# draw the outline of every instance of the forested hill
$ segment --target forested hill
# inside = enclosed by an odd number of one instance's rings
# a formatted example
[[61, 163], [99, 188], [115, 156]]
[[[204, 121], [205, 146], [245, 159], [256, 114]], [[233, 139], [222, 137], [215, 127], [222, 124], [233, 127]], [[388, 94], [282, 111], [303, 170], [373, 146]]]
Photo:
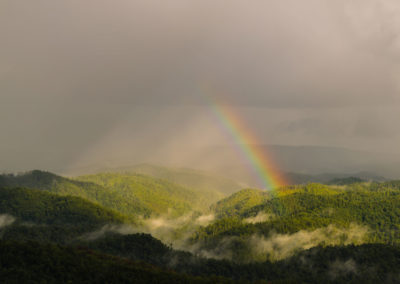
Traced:
[[105, 173], [78, 177], [77, 180], [87, 182], [101, 186], [116, 195], [121, 196], [129, 200], [134, 198], [138, 200], [145, 211], [146, 215], [156, 214], [157, 215], [169, 213], [172, 216], [180, 216], [193, 210], [206, 211], [213, 201], [215, 201], [221, 196], [217, 193], [212, 193], [195, 190], [164, 180], [139, 174]]
[[[177, 252], [172, 252], [166, 248], [160, 251], [151, 250], [149, 245], [154, 241], [142, 238], [143, 249], [126, 240], [122, 244], [126, 257], [115, 256], [101, 251], [114, 251], [116, 256], [121, 245], [111, 239], [107, 241], [97, 242], [95, 250], [82, 247], [56, 245], [31, 242], [0, 241], [0, 278], [7, 283], [26, 283], [28, 279], [33, 282], [64, 283], [129, 283], [133, 280], [137, 283], [291, 283], [398, 283], [400, 271], [400, 249], [394, 246], [373, 244], [369, 245], [337, 247], [317, 247], [299, 253], [283, 261], [242, 264], [194, 257], [187, 253]], [[140, 256], [150, 263], [138, 262]], [[132, 250], [129, 243], [135, 246]], [[168, 259], [162, 256], [174, 257]]]
[[123, 174], [113, 173], [84, 176], [74, 179], [66, 178], [47, 172], [35, 170], [24, 174], [14, 175], [0, 175], [0, 187], [23, 187], [39, 189], [63, 195], [69, 195], [78, 196], [112, 209], [133, 218], [142, 216], [146, 217], [155, 216], [162, 214], [169, 214], [173, 217], [180, 216], [193, 210], [206, 211], [212, 202], [215, 202], [221, 196], [218, 192], [211, 194], [208, 192], [196, 191], [165, 180], [137, 174]]
[[[21, 175], [0, 175], [0, 276], [12, 282], [31, 277], [54, 281], [55, 275], [71, 281], [110, 282], [119, 278], [122, 282], [131, 277], [145, 281], [166, 281], [182, 283], [203, 282], [266, 281], [270, 283], [322, 283], [355, 283], [372, 281], [386, 283], [398, 283], [400, 270], [400, 181], [368, 182], [354, 178], [337, 179], [328, 185], [314, 183], [281, 187], [272, 192], [255, 189], [243, 189], [215, 202], [210, 206], [208, 195], [162, 179], [131, 173], [103, 173], [70, 179], [39, 170]], [[98, 277], [84, 271], [99, 272]], [[38, 189], [17, 187], [20, 184]], [[62, 266], [71, 269], [71, 275]], [[113, 277], [113, 271], [121, 275]], [[30, 256], [35, 253], [36, 261]]]
[[236, 215], [240, 214], [253, 207], [257, 205], [262, 204], [269, 199], [270, 195], [267, 191], [256, 189], [244, 189], [235, 193], [228, 197], [221, 200], [216, 203], [211, 207], [214, 212], [218, 218], [227, 217], [232, 217]]
[[8, 214], [23, 221], [44, 224], [79, 224], [83, 223], [87, 225], [103, 225], [113, 223], [118, 224], [128, 222], [127, 218], [111, 210], [92, 203], [79, 197], [67, 196], [62, 196], [34, 189], [18, 188], [0, 188], [0, 214]]
[[308, 250], [300, 251], [284, 260], [273, 262], [268, 261], [243, 264], [235, 262], [198, 257], [186, 252], [173, 250], [147, 235], [139, 234], [125, 236], [114, 234], [110, 234], [94, 241], [80, 244], [94, 250], [135, 260], [143, 260], [154, 265], [165, 268], [169, 268], [182, 273], [206, 277], [213, 275], [226, 277], [236, 280], [265, 283], [375, 283], [379, 282], [388, 283], [398, 283], [400, 270], [400, 248], [396, 246], [379, 244], [366, 244], [358, 246], [351, 245], [345, 246], [318, 246]]
[[[196, 249], [200, 254], [211, 253], [220, 257], [245, 261], [251, 261], [255, 259], [283, 259], [300, 250], [320, 245], [340, 245], [369, 243], [400, 244], [400, 181], [381, 183], [355, 183], [344, 186], [330, 186], [318, 184], [311, 184], [304, 186], [290, 186], [282, 188], [262, 201], [259, 192], [246, 190], [239, 192], [234, 195], [219, 202], [214, 206], [217, 219], [207, 226], [199, 228], [192, 236], [192, 242], [196, 245]], [[221, 207], [228, 209], [229, 215], [220, 214]]]
[[163, 269], [141, 262], [136, 262], [80, 248], [66, 247], [50, 244], [44, 244], [32, 242], [23, 243], [12, 241], [0, 241], [0, 277], [3, 283], [167, 283], [232, 283], [232, 281], [218, 277], [197, 277], [184, 274], [179, 274], [168, 269]]
[[120, 225], [126, 223], [132, 223], [132, 220], [128, 217], [123, 216], [117, 212], [103, 207], [81, 198], [72, 196], [62, 196], [40, 190], [21, 188], [0, 188], [0, 238], [4, 239], [21, 240], [35, 240], [47, 242], [64, 243], [72, 240], [84, 234], [100, 229], [105, 226], [116, 225]]
[[351, 174], [345, 173], [327, 173], [311, 175], [312, 174], [305, 174], [290, 172], [284, 174], [288, 180], [289, 184], [293, 185], [313, 183], [332, 184], [337, 184], [337, 182], [343, 181], [347, 183], [358, 182], [363, 182], [361, 181], [370, 182], [381, 182], [388, 181], [388, 179], [380, 175], [375, 174], [370, 172], [356, 172]]
[[196, 190], [200, 190], [210, 192], [218, 192], [222, 195], [228, 195], [240, 190], [242, 187], [239, 183], [233, 180], [206, 172], [203, 171], [185, 168], [177, 168], [165, 167], [148, 164], [142, 164], [131, 167], [118, 169], [117, 172], [126, 173], [136, 173], [166, 180]]

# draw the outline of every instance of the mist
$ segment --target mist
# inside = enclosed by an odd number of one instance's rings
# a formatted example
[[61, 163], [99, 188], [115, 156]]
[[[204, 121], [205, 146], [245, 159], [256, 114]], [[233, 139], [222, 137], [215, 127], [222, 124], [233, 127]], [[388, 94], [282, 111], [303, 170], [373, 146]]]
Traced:
[[111, 232], [126, 235], [138, 233], [148, 233], [167, 244], [171, 245], [176, 249], [187, 249], [187, 241], [200, 226], [207, 226], [215, 219], [214, 214], [205, 214], [203, 215], [193, 212], [188, 213], [188, 214], [173, 218], [167, 214], [159, 216], [147, 218], [140, 218], [137, 225], [129, 224], [118, 225], [110, 224], [105, 225], [99, 229], [92, 232], [86, 233], [78, 238], [82, 240], [92, 241], [103, 237], [106, 233]]
[[98, 239], [104, 236], [106, 233], [111, 232], [120, 234], [125, 235], [130, 234], [134, 234], [139, 232], [141, 231], [137, 228], [131, 225], [126, 224], [120, 225], [114, 225], [108, 224], [106, 225], [105, 225], [99, 229], [88, 233], [86, 233], [79, 237], [80, 240], [93, 241]]
[[339, 276], [350, 274], [356, 274], [357, 272], [357, 266], [356, 262], [352, 259], [347, 259], [349, 260], [343, 261], [337, 260], [332, 263], [331, 264], [328, 273], [329, 276], [333, 279], [337, 278]]
[[[210, 99], [216, 98], [235, 109], [259, 140], [260, 145], [325, 146], [363, 151], [372, 158], [366, 163], [357, 162], [345, 170], [356, 171], [384, 169], [381, 174], [396, 176], [400, 174], [399, 93], [400, 8], [396, 0], [306, 1], [275, 0], [247, 2], [239, 1], [207, 1], [190, 2], [179, 0], [163, 1], [71, 1], [57, 2], [46, 0], [32, 2], [5, 0], [0, 3], [0, 34], [3, 44], [0, 53], [0, 128], [2, 135], [0, 171], [8, 172], [29, 170], [36, 168], [71, 174], [94, 171], [103, 168], [138, 164], [144, 162], [225, 171], [231, 164], [243, 171], [246, 167], [231, 147], [234, 142], [225, 136], [210, 112]], [[215, 147], [221, 145], [229, 150], [220, 155], [213, 155]], [[331, 158], [328, 157], [305, 172], [312, 173]], [[388, 162], [380, 154], [396, 158]], [[326, 171], [341, 170], [335, 164]], [[293, 169], [278, 164], [284, 171]], [[306, 160], [295, 160], [300, 164]]]
[[2, 229], [2, 228], [12, 224], [15, 220], [16, 219], [12, 216], [8, 214], [0, 214], [0, 229]]
[[[285, 259], [301, 251], [309, 249], [318, 246], [348, 245], [350, 244], [359, 245], [366, 242], [370, 229], [366, 226], [356, 224], [352, 224], [347, 228], [342, 228], [332, 224], [328, 226], [316, 229], [312, 231], [302, 230], [292, 234], [280, 234], [272, 233], [268, 236], [255, 235], [244, 237], [225, 237], [219, 240], [211, 248], [206, 244], [199, 242], [194, 244], [186, 249], [201, 257], [220, 259], [225, 259], [241, 263], [256, 261], [266, 261], [264, 260], [275, 261]], [[335, 268], [341, 269], [339, 265]]]

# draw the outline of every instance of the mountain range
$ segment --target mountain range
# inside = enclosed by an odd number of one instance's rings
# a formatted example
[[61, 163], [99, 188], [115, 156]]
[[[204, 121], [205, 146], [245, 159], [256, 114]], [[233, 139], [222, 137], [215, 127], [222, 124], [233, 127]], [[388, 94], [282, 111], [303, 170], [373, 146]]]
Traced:
[[[63, 282], [127, 282], [135, 278], [140, 283], [156, 282], [163, 283], [244, 283], [257, 281], [271, 283], [344, 283], [376, 282], [397, 283], [400, 273], [400, 181], [362, 179], [350, 176], [342, 177], [328, 175], [326, 184], [310, 183], [285, 186], [272, 191], [241, 187], [238, 182], [201, 171], [144, 165], [129, 169], [125, 168], [82, 176], [66, 177], [38, 170], [16, 175], [8, 174], [0, 176], [0, 276], [11, 284], [30, 278], [34, 281]], [[209, 176], [209, 182], [202, 180]]]

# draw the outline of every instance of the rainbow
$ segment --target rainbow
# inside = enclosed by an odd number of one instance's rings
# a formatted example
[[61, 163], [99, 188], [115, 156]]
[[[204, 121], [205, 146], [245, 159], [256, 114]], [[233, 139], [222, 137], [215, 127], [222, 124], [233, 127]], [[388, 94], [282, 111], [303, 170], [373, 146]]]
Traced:
[[230, 135], [234, 140], [234, 144], [243, 157], [250, 163], [253, 172], [256, 174], [264, 189], [270, 190], [274, 190], [287, 184], [286, 180], [281, 173], [277, 170], [278, 166], [273, 161], [270, 155], [267, 155], [266, 151], [256, 146], [261, 144], [241, 118], [234, 110], [234, 109], [218, 102], [215, 100], [210, 100], [211, 104], [211, 108], [221, 125]]

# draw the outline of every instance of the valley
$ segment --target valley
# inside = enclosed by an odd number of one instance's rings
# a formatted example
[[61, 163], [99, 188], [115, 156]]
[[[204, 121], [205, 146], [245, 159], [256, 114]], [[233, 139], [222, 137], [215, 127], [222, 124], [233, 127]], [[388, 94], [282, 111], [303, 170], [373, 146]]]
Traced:
[[[90, 269], [98, 270], [100, 279], [111, 277], [110, 268], [119, 270], [123, 279], [135, 271], [144, 279], [150, 275], [161, 282], [168, 278], [172, 281], [204, 282], [259, 281], [270, 283], [295, 282], [306, 279], [308, 283], [318, 283], [322, 279], [335, 283], [342, 281], [358, 282], [367, 279], [381, 280], [396, 277], [400, 261], [400, 181], [367, 181], [357, 178], [334, 178], [325, 184], [311, 183], [284, 186], [272, 191], [244, 188], [215, 190], [220, 185], [235, 184], [235, 182], [205, 173], [201, 176], [195, 171], [171, 169], [157, 166], [138, 167], [138, 172], [127, 170], [72, 177], [63, 177], [49, 172], [33, 171], [21, 174], [0, 176], [0, 247], [6, 254], [18, 248], [18, 256], [24, 249], [28, 254], [12, 258], [3, 274], [17, 267], [25, 274], [39, 268], [37, 263], [28, 258], [32, 249], [38, 250], [38, 264], [56, 257], [59, 264], [77, 258], [81, 263], [73, 269], [83, 269], [84, 262], [90, 260]], [[55, 267], [46, 272], [49, 280], [58, 275], [60, 267]], [[69, 274], [70, 279], [78, 280], [88, 274]], [[207, 183], [207, 176], [213, 176]]]

